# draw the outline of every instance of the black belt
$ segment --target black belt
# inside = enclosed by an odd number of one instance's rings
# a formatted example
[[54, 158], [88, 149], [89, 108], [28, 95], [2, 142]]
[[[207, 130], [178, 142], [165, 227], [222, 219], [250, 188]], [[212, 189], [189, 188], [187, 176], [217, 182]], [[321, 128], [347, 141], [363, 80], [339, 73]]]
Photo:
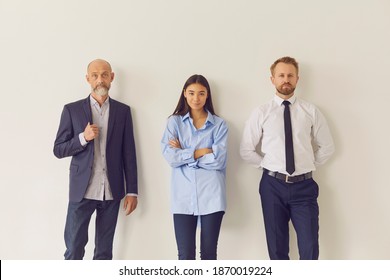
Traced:
[[282, 173], [276, 172], [271, 171], [264, 168], [264, 172], [270, 176], [274, 177], [287, 183], [295, 183], [299, 182], [312, 178], [312, 172], [310, 172], [303, 174], [295, 176], [289, 176]]

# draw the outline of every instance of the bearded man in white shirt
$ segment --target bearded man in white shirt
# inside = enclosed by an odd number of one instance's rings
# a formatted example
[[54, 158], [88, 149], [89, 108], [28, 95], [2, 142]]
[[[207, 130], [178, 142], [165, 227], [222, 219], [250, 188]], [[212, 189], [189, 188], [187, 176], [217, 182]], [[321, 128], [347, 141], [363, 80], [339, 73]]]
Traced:
[[[318, 165], [325, 163], [334, 152], [333, 140], [324, 116], [314, 105], [297, 98], [294, 94], [299, 78], [299, 67], [295, 59], [290, 57], [282, 57], [274, 62], [271, 67], [271, 80], [276, 89], [276, 94], [271, 101], [255, 109], [246, 123], [240, 147], [240, 154], [243, 160], [257, 168], [263, 169], [263, 173], [259, 187], [267, 241], [268, 251], [270, 259], [289, 260], [289, 221], [291, 220], [297, 235], [300, 259], [318, 259], [319, 253], [318, 233], [319, 229], [318, 186], [312, 177], [312, 173]], [[257, 152], [256, 147], [260, 143], [261, 151]]]

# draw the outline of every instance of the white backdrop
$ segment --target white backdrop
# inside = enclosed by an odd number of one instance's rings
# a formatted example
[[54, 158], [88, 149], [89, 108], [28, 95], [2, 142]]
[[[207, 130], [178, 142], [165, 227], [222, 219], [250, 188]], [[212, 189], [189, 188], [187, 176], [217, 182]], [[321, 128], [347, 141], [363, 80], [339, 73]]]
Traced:
[[[216, 110], [229, 124], [229, 155], [227, 173], [228, 208], [222, 226], [218, 251], [220, 259], [268, 259], [258, 188], [261, 172], [244, 163], [239, 156], [239, 145], [245, 121], [254, 108], [272, 98], [274, 90], [269, 79], [269, 67], [275, 59], [287, 55], [295, 57], [300, 63], [301, 69], [297, 95], [317, 105], [327, 118], [335, 140], [336, 152], [333, 158], [314, 174], [320, 186], [320, 259], [390, 259], [390, 243], [389, 203], [390, 189], [388, 165], [389, 150], [390, 58], [389, 52], [390, 0], [273, 1], [247, 0], [234, 1], [206, 0], [114, 0], [110, 1], [72, 0], [0, 0], [0, 62], [1, 100], [0, 225], [0, 259], [62, 259], [64, 251], [63, 231], [68, 199], [68, 171], [70, 159], [57, 160], [52, 152], [63, 104], [87, 97], [90, 88], [85, 80], [86, 66], [94, 58], [104, 58], [111, 62], [116, 76], [110, 96], [132, 106], [139, 170], [139, 207], [129, 218], [120, 213], [115, 240], [114, 259], [176, 259], [176, 248], [169, 199], [170, 169], [160, 153], [160, 141], [168, 116], [174, 111], [184, 81], [192, 74], [202, 74], [210, 81]], [[92, 258], [94, 229], [93, 222], [85, 259]], [[291, 232], [291, 258], [298, 259], [295, 233]]]

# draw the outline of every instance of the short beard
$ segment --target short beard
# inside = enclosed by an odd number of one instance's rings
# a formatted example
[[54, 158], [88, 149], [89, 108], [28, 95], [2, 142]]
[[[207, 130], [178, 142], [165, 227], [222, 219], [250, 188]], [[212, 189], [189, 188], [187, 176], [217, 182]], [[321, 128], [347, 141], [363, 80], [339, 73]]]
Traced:
[[94, 89], [93, 90], [94, 93], [99, 96], [106, 96], [108, 93], [109, 89], [107, 87], [101, 86], [99, 86]]
[[282, 88], [284, 87], [279, 87], [281, 88], [276, 88], [279, 93], [286, 96], [291, 95], [293, 92], [294, 94], [295, 88], [293, 87], [285, 89]]

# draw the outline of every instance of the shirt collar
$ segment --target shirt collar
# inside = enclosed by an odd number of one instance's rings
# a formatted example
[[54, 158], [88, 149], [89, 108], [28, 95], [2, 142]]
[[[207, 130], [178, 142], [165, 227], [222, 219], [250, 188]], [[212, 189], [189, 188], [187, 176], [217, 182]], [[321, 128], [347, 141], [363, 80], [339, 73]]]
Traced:
[[[274, 100], [278, 105], [282, 105], [283, 101], [286, 101], [280, 97], [279, 96], [275, 94], [274, 99]], [[292, 104], [294, 104], [296, 100], [296, 96], [294, 95], [288, 99], [286, 100], [288, 101]]]
[[[91, 95], [90, 96], [90, 102], [91, 106], [99, 105], [100, 106], [97, 100]], [[110, 96], [109, 98], [109, 95], [103, 104], [102, 107], [105, 106], [107, 106], [109, 103]]]
[[[215, 119], [213, 115], [207, 110], [206, 110], [208, 114], [207, 118], [205, 122], [205, 124], [209, 122], [209, 123], [213, 124], [215, 123]], [[183, 123], [186, 119], [190, 118], [190, 112], [188, 112], [188, 113], [183, 116], [182, 115], [182, 119]]]

